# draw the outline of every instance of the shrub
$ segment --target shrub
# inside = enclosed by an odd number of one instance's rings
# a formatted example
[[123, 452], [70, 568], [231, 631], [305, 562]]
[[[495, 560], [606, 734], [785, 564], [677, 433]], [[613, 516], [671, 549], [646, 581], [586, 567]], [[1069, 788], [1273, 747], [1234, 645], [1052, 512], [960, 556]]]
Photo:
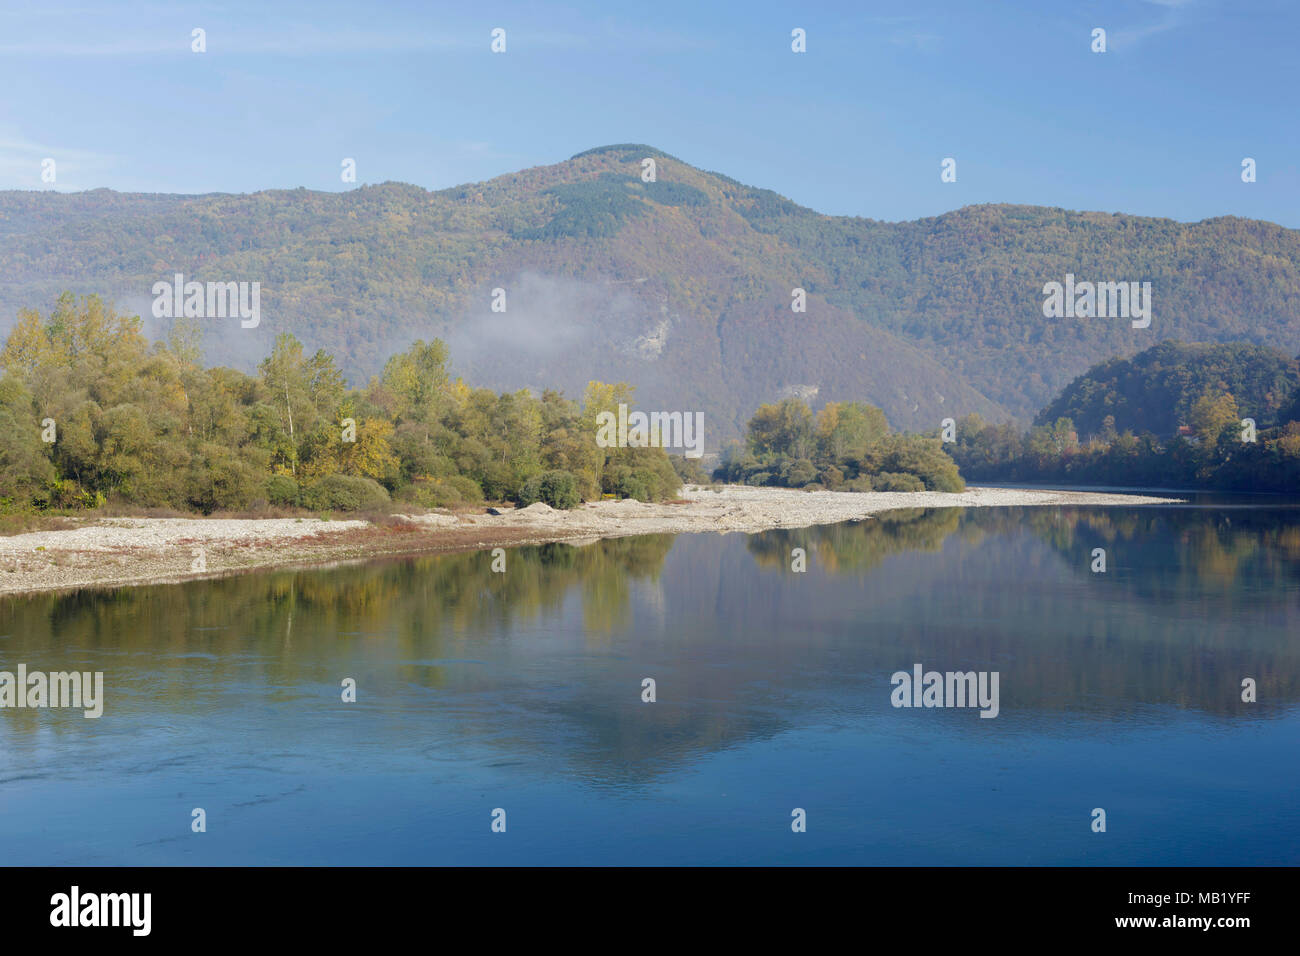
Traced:
[[781, 483], [787, 487], [796, 488], [806, 485], [816, 480], [817, 476], [816, 468], [811, 461], [805, 458], [789, 459], [782, 463], [779, 474]]
[[93, 509], [103, 506], [106, 502], [104, 495], [98, 491], [94, 492], [84, 489], [74, 480], [57, 478], [47, 482], [44, 488], [36, 492], [32, 498], [34, 506], [40, 509]]
[[872, 482], [876, 490], [891, 492], [914, 492], [926, 490], [925, 483], [914, 474], [883, 472], [872, 476]]
[[398, 495], [399, 500], [412, 503], [427, 508], [440, 508], [479, 503], [483, 500], [482, 488], [472, 479], [461, 474], [444, 477], [431, 477], [421, 478], [401, 490]]
[[291, 477], [283, 475], [273, 475], [267, 480], [265, 492], [267, 500], [270, 504], [283, 507], [296, 505], [298, 499], [299, 489], [297, 482]]
[[964, 490], [965, 485], [952, 458], [945, 453], [937, 439], [911, 435], [890, 435], [870, 447], [858, 463], [862, 471], [879, 475], [890, 473], [910, 474], [916, 476], [927, 490], [957, 492]]
[[578, 507], [582, 500], [578, 490], [578, 480], [572, 473], [560, 470], [552, 470], [533, 477], [526, 481], [516, 496], [516, 502], [519, 507], [525, 507], [539, 501], [553, 508], [568, 510]]
[[683, 455], [670, 455], [670, 460], [674, 470], [680, 481], [684, 483], [703, 484], [709, 482], [709, 477], [699, 463], [699, 459], [687, 458]]
[[303, 506], [314, 511], [354, 511], [386, 508], [391, 502], [388, 492], [373, 479], [349, 475], [333, 474], [319, 480], [304, 490], [301, 497]]
[[676, 492], [681, 486], [681, 480], [673, 468], [667, 456], [656, 450], [657, 456], [644, 455], [633, 459], [631, 463], [613, 465], [606, 470], [602, 478], [604, 492], [623, 498], [631, 498], [648, 502], [663, 500]]
[[443, 479], [444, 484], [449, 487], [454, 494], [459, 496], [460, 502], [467, 504], [476, 504], [483, 501], [483, 491], [480, 485], [467, 475], [453, 475]]
[[633, 473], [628, 475], [621, 481], [618, 493], [624, 498], [647, 502], [653, 500], [653, 495], [643, 475], [638, 473]]

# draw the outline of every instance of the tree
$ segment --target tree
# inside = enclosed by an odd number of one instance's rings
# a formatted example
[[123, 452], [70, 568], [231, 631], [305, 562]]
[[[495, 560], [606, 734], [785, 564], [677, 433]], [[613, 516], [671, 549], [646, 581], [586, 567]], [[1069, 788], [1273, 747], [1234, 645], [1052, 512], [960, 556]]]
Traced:
[[768, 404], [760, 405], [748, 424], [748, 442], [751, 450], [757, 455], [782, 455], [798, 458], [807, 458], [812, 454], [814, 443], [814, 430], [811, 410], [803, 400], [791, 396], [774, 405]]
[[439, 338], [429, 342], [418, 340], [406, 351], [390, 358], [383, 369], [382, 383], [398, 397], [400, 417], [430, 423], [437, 417], [442, 393], [448, 382], [447, 362], [449, 357], [446, 345]]
[[817, 415], [816, 426], [818, 445], [822, 457], [832, 462], [839, 461], [849, 457], [862, 455], [869, 445], [888, 434], [889, 426], [883, 410], [861, 402], [833, 403], [828, 403]]
[[[34, 409], [31, 395], [18, 375], [13, 370], [0, 379], [0, 434], [6, 437], [0, 444], [0, 509], [8, 499], [11, 505], [27, 505], [36, 491], [55, 478], [56, 473], [47, 451], [49, 445], [41, 440], [41, 426]], [[16, 495], [17, 501], [8, 498]]]
[[1188, 414], [1188, 422], [1197, 436], [1206, 442], [1216, 442], [1226, 428], [1239, 422], [1238, 412], [1235, 400], [1231, 394], [1223, 392], [1203, 394], [1190, 408]]
[[202, 361], [202, 346], [203, 334], [201, 325], [193, 318], [179, 317], [173, 320], [167, 339], [166, 347], [177, 359], [183, 367], [198, 367]]
[[310, 361], [304, 358], [302, 345], [291, 333], [281, 333], [277, 337], [271, 354], [258, 366], [263, 382], [270, 395], [271, 403], [278, 411], [288, 436], [290, 452], [287, 464], [292, 473], [296, 473], [299, 456], [299, 436], [310, 431], [323, 414], [333, 411], [327, 406], [341, 396], [342, 380], [333, 367], [333, 360], [319, 351]]

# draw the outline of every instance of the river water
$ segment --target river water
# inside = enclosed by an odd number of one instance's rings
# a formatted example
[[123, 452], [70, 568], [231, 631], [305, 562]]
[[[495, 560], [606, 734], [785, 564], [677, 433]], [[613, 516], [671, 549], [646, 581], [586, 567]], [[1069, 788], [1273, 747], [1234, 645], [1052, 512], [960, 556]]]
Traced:
[[[1076, 864], [1215, 865], [1300, 864], [1300, 509], [1276, 501], [1243, 505], [906, 511], [836, 526], [759, 534], [657, 536], [508, 550], [503, 574], [486, 553], [396, 559], [161, 586], [0, 599], [0, 670], [104, 672], [104, 715], [90, 720], [74, 709], [0, 709], [0, 858], [10, 864]], [[894, 707], [892, 674], [925, 670], [998, 674], [998, 716], [983, 719], [977, 707]], [[793, 549], [804, 549], [807, 571], [792, 571]], [[1244, 679], [1256, 682], [1256, 701], [1242, 701]], [[356, 681], [356, 702], [343, 702], [345, 679]], [[1106, 551], [1106, 572], [1093, 572], [1097, 548]], [[207, 831], [193, 832], [194, 810], [202, 809]]]

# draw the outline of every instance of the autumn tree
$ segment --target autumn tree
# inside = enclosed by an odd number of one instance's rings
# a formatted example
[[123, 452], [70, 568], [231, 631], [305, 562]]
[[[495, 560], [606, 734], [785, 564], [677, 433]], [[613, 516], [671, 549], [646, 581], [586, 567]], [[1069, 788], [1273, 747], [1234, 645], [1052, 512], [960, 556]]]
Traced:
[[813, 418], [811, 411], [806, 403], [800, 399], [791, 397], [776, 404], [761, 404], [748, 423], [748, 442], [750, 450], [756, 454], [781, 454], [796, 458], [809, 458], [815, 449]]
[[1197, 436], [1207, 442], [1216, 442], [1225, 429], [1240, 422], [1235, 398], [1227, 392], [1205, 393], [1192, 405], [1188, 412], [1188, 422]]

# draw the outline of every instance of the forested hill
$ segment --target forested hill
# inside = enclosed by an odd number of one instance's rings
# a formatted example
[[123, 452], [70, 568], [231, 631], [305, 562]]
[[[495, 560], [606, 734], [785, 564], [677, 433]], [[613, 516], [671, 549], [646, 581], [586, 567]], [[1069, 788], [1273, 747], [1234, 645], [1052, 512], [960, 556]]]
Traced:
[[1190, 423], [1192, 406], [1204, 398], [1231, 395], [1239, 414], [1253, 418], [1261, 429], [1295, 420], [1290, 408], [1300, 395], [1300, 360], [1270, 347], [1239, 344], [1188, 344], [1166, 341], [1129, 359], [1115, 359], [1100, 363], [1072, 382], [1063, 392], [1035, 418], [1035, 425], [1049, 425], [1061, 418], [1071, 419], [1080, 437], [1116, 432], [1150, 433], [1162, 438], [1172, 436], [1180, 426]]
[[[1244, 341], [1300, 352], [1300, 232], [1260, 221], [1222, 218], [1191, 224], [1116, 214], [1006, 205], [970, 206], [936, 218], [900, 223], [821, 215], [770, 192], [703, 171], [645, 145], [594, 149], [557, 164], [437, 192], [391, 182], [338, 193], [297, 190], [191, 196], [32, 192], [0, 192], [0, 332], [26, 307], [48, 312], [61, 290], [102, 293], [144, 318], [150, 334], [166, 331], [150, 318], [152, 284], [181, 272], [187, 280], [260, 281], [262, 321], [252, 330], [233, 320], [207, 319], [206, 360], [251, 370], [281, 331], [336, 354], [347, 377], [360, 384], [415, 337], [444, 337], [454, 369], [476, 384], [496, 388], [557, 386], [576, 396], [590, 379], [632, 381], [640, 405], [705, 411], [711, 447], [739, 431], [754, 406], [794, 393], [812, 401], [861, 400], [883, 407], [894, 427], [933, 428], [943, 417], [1029, 418], [1074, 378], [1102, 359], [1133, 354], [1163, 340]], [[1144, 330], [1121, 318], [1043, 318], [1043, 285], [1069, 274], [1083, 281], [1151, 281], [1154, 319]], [[808, 290], [807, 313], [791, 311], [791, 289]], [[506, 312], [489, 309], [495, 287], [506, 290]], [[656, 159], [656, 182], [642, 182], [643, 159]]]

